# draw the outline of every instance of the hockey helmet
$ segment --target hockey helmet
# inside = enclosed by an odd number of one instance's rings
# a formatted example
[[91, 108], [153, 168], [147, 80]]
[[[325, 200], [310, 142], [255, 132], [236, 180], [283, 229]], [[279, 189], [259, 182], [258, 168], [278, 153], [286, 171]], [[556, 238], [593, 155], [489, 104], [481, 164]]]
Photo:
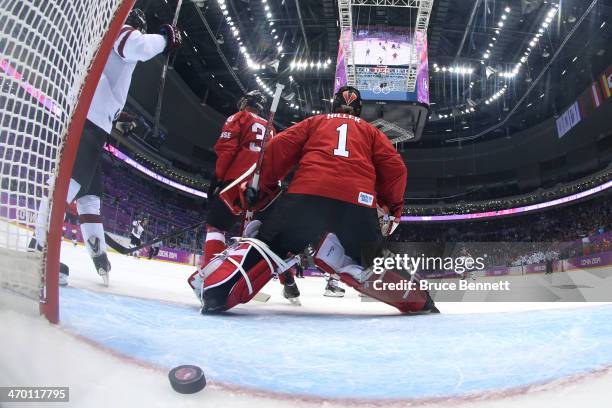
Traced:
[[352, 114], [356, 116], [360, 116], [362, 105], [362, 101], [360, 93], [357, 89], [351, 86], [342, 86], [336, 93], [333, 100], [332, 105], [332, 112], [350, 113], [348, 108], [352, 108]]
[[257, 90], [253, 90], [248, 92], [245, 96], [241, 97], [238, 102], [238, 109], [241, 110], [248, 106], [257, 109], [259, 113], [263, 113], [267, 104], [267, 98], [261, 91]]

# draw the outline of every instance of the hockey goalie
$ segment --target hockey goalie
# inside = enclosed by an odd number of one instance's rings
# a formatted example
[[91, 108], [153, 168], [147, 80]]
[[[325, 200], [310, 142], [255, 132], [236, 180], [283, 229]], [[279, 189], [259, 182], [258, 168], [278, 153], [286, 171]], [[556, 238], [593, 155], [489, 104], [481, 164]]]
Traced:
[[[416, 278], [402, 271], [388, 270], [381, 274], [372, 273], [362, 255], [364, 248], [374, 248], [393, 232], [401, 213], [407, 176], [405, 164], [385, 135], [360, 117], [362, 101], [358, 89], [343, 86], [335, 95], [331, 113], [311, 117], [289, 128], [272, 139], [266, 149], [261, 168], [260, 188], [256, 190], [247, 188], [242, 192], [248, 205], [259, 206], [268, 199], [278, 180], [282, 180], [298, 165], [285, 195], [281, 197], [263, 222], [255, 221], [248, 227], [245, 235], [189, 278], [189, 283], [202, 305], [202, 313], [226, 311], [239, 304], [248, 302], [272, 277], [285, 271], [292, 266], [296, 258], [309, 244], [315, 247], [314, 261], [318, 267], [358, 291], [395, 307], [403, 313], [418, 312], [438, 312], [428, 293], [418, 289], [394, 292], [376, 290], [375, 279], [391, 284]], [[385, 208], [383, 228], [379, 225], [377, 208]]]

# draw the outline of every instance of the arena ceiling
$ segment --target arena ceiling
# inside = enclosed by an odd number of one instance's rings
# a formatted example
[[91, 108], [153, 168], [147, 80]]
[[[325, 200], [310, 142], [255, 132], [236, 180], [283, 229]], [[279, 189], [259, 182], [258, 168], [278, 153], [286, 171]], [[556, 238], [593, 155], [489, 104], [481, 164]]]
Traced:
[[[445, 146], [507, 136], [559, 113], [612, 62], [612, 0], [435, 0], [428, 31], [431, 111], [422, 140], [410, 146]], [[234, 113], [236, 100], [248, 89], [272, 89], [278, 80], [287, 86], [277, 117], [279, 124], [289, 125], [316, 112], [329, 110], [339, 36], [337, 2], [330, 0], [185, 0], [178, 25], [187, 33], [185, 45], [175, 60], [175, 69], [203, 102], [226, 114]], [[411, 14], [389, 7], [360, 7], [354, 16], [357, 24], [399, 26], [413, 24]], [[151, 32], [161, 22], [171, 21], [177, 0], [154, 0], [137, 4], [147, 12]], [[295, 61], [308, 61], [308, 67], [299, 70], [291, 64]], [[510, 76], [523, 57], [518, 73]], [[558, 10], [548, 19], [556, 3]]]

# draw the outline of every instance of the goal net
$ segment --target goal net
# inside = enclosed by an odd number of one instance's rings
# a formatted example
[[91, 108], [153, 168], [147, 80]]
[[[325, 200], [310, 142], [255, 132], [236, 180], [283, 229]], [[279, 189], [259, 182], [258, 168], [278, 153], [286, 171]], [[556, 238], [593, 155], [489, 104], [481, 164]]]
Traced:
[[[135, 0], [0, 0], [0, 269], [0, 297], [8, 297], [8, 292], [41, 302], [40, 310], [53, 322], [58, 321], [58, 286], [59, 252], [67, 186], [83, 124], [94, 91], [113, 43]], [[40, 250], [32, 250], [27, 247], [37, 225], [47, 244]]]

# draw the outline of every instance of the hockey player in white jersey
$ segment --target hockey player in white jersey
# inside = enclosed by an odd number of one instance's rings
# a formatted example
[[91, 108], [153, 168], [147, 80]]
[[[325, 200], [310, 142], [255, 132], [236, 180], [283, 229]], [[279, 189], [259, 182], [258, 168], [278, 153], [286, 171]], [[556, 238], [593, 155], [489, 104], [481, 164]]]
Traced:
[[[87, 117], [79, 145], [67, 196], [68, 204], [76, 199], [77, 207], [83, 238], [96, 270], [108, 287], [108, 277], [111, 267], [106, 252], [106, 245], [100, 212], [101, 204], [102, 186], [100, 162], [104, 144], [111, 132], [112, 123], [124, 107], [130, 86], [133, 72], [138, 62], [148, 60], [162, 53], [171, 53], [180, 47], [182, 41], [179, 30], [168, 24], [163, 24], [160, 28], [160, 34], [146, 34], [146, 20], [144, 12], [139, 9], [132, 9], [115, 42], [96, 89]], [[45, 232], [48, 216], [46, 208], [48, 208], [46, 197], [41, 204], [38, 216], [35, 237], [30, 244], [30, 248], [37, 249], [44, 247], [46, 236]], [[68, 270], [65, 266], [61, 270]]]

